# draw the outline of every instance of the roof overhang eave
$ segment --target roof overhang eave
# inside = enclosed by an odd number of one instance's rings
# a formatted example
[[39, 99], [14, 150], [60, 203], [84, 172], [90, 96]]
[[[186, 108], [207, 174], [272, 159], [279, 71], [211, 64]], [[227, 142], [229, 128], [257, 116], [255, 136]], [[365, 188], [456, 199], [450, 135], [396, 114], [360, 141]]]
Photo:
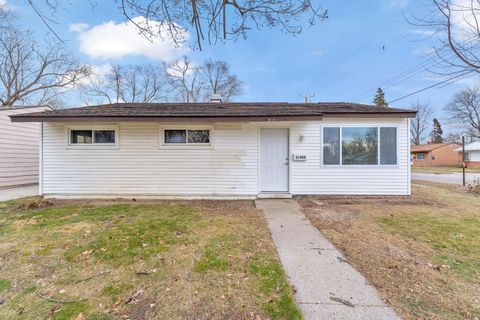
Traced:
[[216, 117], [208, 116], [180, 116], [171, 117], [161, 116], [11, 116], [10, 118], [12, 122], [120, 122], [198, 122], [258, 122], [291, 121], [301, 121], [322, 120], [324, 116], [319, 114], [309, 116], [301, 115], [297, 116], [293, 115], [283, 116], [220, 116]]

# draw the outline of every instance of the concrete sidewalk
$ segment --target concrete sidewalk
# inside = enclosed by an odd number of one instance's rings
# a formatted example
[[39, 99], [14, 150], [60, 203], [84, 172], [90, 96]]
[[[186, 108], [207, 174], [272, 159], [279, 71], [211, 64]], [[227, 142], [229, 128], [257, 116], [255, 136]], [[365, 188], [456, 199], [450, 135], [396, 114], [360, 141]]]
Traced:
[[33, 186], [28, 186], [12, 188], [4, 189], [0, 189], [0, 201], [4, 201], [16, 199], [25, 197], [29, 197], [38, 195], [38, 189], [39, 189], [38, 185], [31, 185]]
[[[278, 254], [291, 283], [296, 289], [296, 299], [306, 319], [352, 320], [359, 319], [377, 320], [390, 319], [400, 319], [396, 313], [381, 300], [375, 288], [367, 283], [367, 280], [346, 261], [344, 256], [313, 226], [301, 211], [295, 200], [256, 200], [257, 208], [262, 209], [266, 217]], [[335, 301], [330, 298], [344, 299], [355, 306], [352, 307]]]

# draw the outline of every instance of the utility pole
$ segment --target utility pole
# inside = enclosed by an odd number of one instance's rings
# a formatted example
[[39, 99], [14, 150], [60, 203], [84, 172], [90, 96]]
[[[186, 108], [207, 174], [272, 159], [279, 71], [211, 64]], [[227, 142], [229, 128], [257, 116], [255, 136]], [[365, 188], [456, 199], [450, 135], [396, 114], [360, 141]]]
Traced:
[[465, 169], [466, 171], [465, 154], [465, 136], [462, 136], [462, 163], [463, 181], [463, 186], [467, 185], [466, 184], [466, 174]]

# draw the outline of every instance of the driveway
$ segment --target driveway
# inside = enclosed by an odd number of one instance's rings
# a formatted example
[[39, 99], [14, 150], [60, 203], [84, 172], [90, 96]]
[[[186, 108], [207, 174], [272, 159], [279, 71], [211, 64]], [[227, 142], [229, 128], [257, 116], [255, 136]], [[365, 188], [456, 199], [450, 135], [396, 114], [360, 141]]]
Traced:
[[393, 310], [382, 301], [374, 287], [368, 284], [367, 280], [356, 270], [352, 267], [341, 253], [315, 228], [301, 211], [297, 202], [293, 200], [256, 200], [257, 208], [262, 209], [266, 217], [278, 254], [291, 283], [296, 290], [295, 297], [306, 319], [353, 320], [367, 319], [372, 320], [400, 319]]
[[34, 196], [38, 195], [38, 185], [32, 185], [34, 186], [18, 187], [19, 188], [0, 189], [0, 201], [4, 201], [16, 199], [26, 197]]
[[[463, 183], [462, 177], [462, 173], [443, 173], [439, 174], [435, 173], [426, 173], [412, 172], [411, 175], [412, 180], [420, 180], [441, 183], [452, 184], [456, 184], [460, 185]], [[480, 177], [480, 173], [466, 173], [466, 184], [472, 184], [475, 177]]]

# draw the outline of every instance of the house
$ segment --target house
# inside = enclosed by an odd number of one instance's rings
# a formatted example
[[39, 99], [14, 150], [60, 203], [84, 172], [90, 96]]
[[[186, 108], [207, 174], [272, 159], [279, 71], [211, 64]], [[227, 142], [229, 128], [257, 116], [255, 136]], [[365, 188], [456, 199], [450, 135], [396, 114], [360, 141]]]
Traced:
[[413, 167], [421, 167], [444, 166], [453, 166], [458, 167], [462, 165], [462, 155], [457, 152], [456, 149], [461, 146], [456, 143], [426, 143], [428, 144], [414, 145], [411, 146], [411, 151], [413, 163]]
[[11, 123], [9, 116], [42, 111], [50, 109], [51, 108], [43, 106], [27, 107], [0, 107], [0, 189], [20, 186], [37, 184], [39, 172], [39, 155], [40, 123]]
[[410, 195], [409, 136], [409, 118], [415, 117], [415, 111], [347, 103], [232, 103], [210, 102], [196, 103], [114, 104], [48, 111], [10, 116], [13, 122], [42, 122], [41, 158], [41, 193], [47, 197], [128, 197], [203, 198], [229, 198], [284, 197], [312, 194]]
[[[465, 145], [465, 164], [467, 168], [480, 168], [480, 140], [475, 142], [468, 144]], [[461, 156], [463, 149], [462, 151], [462, 147], [461, 147], [456, 150]]]

